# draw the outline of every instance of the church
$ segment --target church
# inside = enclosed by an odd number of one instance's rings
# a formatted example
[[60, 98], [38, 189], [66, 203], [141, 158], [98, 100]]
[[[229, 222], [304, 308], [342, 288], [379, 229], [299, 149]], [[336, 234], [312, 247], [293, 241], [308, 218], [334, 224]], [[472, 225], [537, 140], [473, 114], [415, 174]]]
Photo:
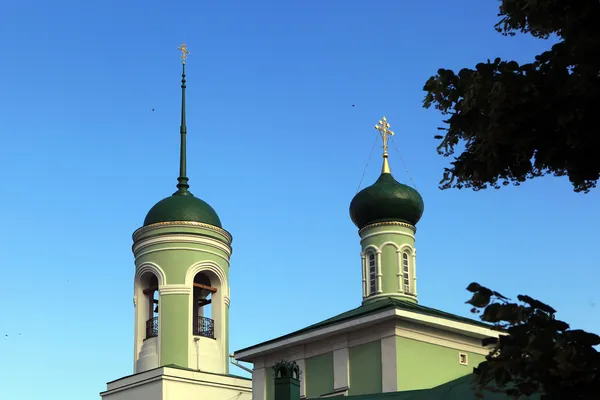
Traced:
[[[358, 229], [357, 245], [362, 249], [355, 263], [362, 269], [362, 293], [357, 295], [358, 307], [294, 332], [230, 353], [229, 344], [229, 315], [230, 297], [229, 276], [232, 236], [222, 225], [218, 215], [211, 206], [191, 193], [186, 170], [186, 113], [185, 104], [187, 47], [181, 44], [182, 74], [181, 89], [180, 168], [176, 192], [155, 204], [147, 214], [141, 227], [134, 232], [132, 249], [135, 260], [134, 297], [133, 374], [107, 383], [107, 389], [100, 394], [103, 400], [173, 400], [196, 399], [219, 400], [291, 400], [295, 397], [275, 396], [274, 367], [283, 359], [298, 366], [297, 397], [304, 399], [347, 397], [357, 400], [380, 399], [474, 399], [470, 374], [490, 351], [481, 345], [484, 338], [498, 337], [500, 333], [487, 324], [420, 305], [418, 301], [417, 278], [416, 226], [424, 211], [424, 200], [416, 190], [395, 180], [391, 172], [387, 149], [388, 141], [393, 133], [385, 116], [375, 126], [383, 141], [382, 171], [376, 182], [359, 192], [350, 202], [350, 217]], [[252, 380], [229, 373], [230, 363], [243, 367], [239, 362], [251, 363]], [[506, 398], [493, 393], [484, 398]]]

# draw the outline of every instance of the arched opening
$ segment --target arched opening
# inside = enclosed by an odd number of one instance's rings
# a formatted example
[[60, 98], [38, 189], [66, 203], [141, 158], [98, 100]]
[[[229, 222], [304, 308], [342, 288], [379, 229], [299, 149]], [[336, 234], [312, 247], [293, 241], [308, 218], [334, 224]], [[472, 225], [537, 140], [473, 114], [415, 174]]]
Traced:
[[199, 272], [194, 276], [193, 287], [193, 312], [192, 321], [193, 335], [211, 338], [215, 339], [215, 330], [213, 316], [212, 301], [214, 296], [217, 292], [217, 288], [212, 285], [209, 276], [203, 272]]
[[140, 310], [141, 313], [146, 322], [146, 328], [145, 339], [147, 339], [158, 336], [159, 301], [158, 282], [158, 278], [151, 272], [146, 272], [140, 277], [140, 281], [143, 297]]

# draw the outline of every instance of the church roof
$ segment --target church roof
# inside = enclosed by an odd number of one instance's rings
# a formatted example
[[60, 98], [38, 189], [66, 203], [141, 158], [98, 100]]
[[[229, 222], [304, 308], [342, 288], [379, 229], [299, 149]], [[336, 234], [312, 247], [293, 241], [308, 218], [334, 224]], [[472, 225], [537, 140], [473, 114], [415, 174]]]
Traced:
[[334, 324], [354, 319], [390, 309], [402, 310], [412, 312], [426, 316], [435, 317], [451, 321], [459, 322], [474, 326], [483, 327], [489, 329], [494, 329], [495, 327], [486, 323], [446, 312], [414, 303], [401, 300], [391, 297], [385, 297], [376, 301], [366, 303], [356, 308], [291, 333], [259, 344], [236, 351], [236, 353], [240, 353], [273, 343]]
[[[465, 376], [430, 389], [404, 391], [396, 392], [371, 394], [348, 396], [343, 398], [350, 400], [475, 400], [479, 399], [475, 394], [472, 375]], [[490, 391], [484, 391], [484, 400], [507, 400], [512, 398], [504, 394]], [[526, 398], [530, 400], [539, 399], [538, 395]]]

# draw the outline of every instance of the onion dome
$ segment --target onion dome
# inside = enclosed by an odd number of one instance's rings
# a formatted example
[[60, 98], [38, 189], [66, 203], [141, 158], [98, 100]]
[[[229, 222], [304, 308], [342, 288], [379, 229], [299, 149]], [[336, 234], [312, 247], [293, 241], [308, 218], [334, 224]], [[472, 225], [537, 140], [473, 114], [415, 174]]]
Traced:
[[388, 162], [387, 145], [388, 140], [394, 133], [388, 129], [390, 125], [384, 116], [375, 128], [380, 131], [383, 141], [383, 162], [382, 173], [376, 182], [355, 195], [350, 204], [350, 216], [355, 225], [360, 229], [377, 222], [403, 222], [415, 226], [421, 218], [424, 211], [424, 203], [420, 194], [414, 189], [395, 180], [391, 173]]
[[350, 207], [350, 216], [355, 225], [360, 229], [368, 225], [378, 222], [404, 222], [415, 226], [420, 219], [424, 210], [424, 203], [420, 194], [414, 189], [395, 180], [391, 173], [382, 173], [376, 182], [372, 185], [360, 191], [352, 200]]

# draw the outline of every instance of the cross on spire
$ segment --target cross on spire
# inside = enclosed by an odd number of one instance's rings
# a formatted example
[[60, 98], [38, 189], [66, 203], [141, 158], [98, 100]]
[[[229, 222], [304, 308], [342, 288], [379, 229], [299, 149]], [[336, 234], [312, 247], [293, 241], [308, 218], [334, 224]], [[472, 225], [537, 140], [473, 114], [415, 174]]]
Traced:
[[382, 169], [382, 173], [391, 173], [390, 170], [388, 160], [388, 142], [390, 137], [394, 135], [393, 131], [389, 129], [391, 125], [387, 121], [385, 115], [379, 122], [379, 123], [374, 126], [376, 130], [378, 130], [381, 136], [383, 143], [383, 155], [384, 161]]
[[180, 50], [182, 54], [181, 53], [182, 64], [185, 64], [186, 62], [187, 55], [191, 53], [187, 50], [187, 48], [186, 44], [181, 44], [178, 48], [178, 50]]

